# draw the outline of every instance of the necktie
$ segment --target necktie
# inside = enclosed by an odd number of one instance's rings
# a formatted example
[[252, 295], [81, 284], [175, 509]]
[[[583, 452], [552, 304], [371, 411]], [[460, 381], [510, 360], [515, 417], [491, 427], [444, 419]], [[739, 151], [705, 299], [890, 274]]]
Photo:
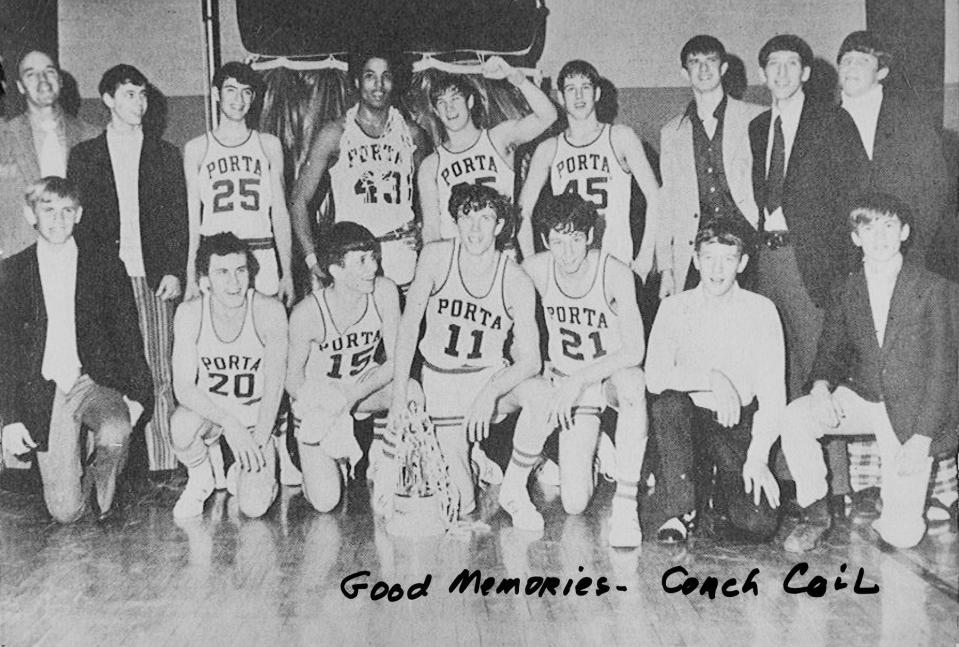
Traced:
[[777, 116], [774, 123], [774, 136], [767, 178], [766, 205], [766, 212], [771, 214], [781, 207], [785, 164], [785, 145], [781, 117]]
[[37, 155], [42, 177], [53, 176], [66, 177], [66, 165], [65, 152], [59, 138], [58, 124], [55, 120], [40, 123], [39, 129], [42, 133], [42, 143]]

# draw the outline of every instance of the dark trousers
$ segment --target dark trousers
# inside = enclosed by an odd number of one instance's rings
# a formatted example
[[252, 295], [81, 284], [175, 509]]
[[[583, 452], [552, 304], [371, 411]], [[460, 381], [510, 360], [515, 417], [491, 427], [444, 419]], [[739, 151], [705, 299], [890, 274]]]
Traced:
[[663, 520], [697, 510], [700, 514], [706, 510], [711, 493], [714, 511], [734, 528], [764, 539], [772, 536], [776, 531], [777, 513], [763, 496], [759, 506], [754, 505], [752, 495], [745, 492], [742, 479], [742, 469], [750, 443], [753, 417], [758, 408], [755, 400], [742, 409], [739, 423], [731, 428], [722, 427], [715, 419], [715, 412], [695, 406], [688, 394], [669, 390], [652, 399], [650, 429], [657, 442], [660, 456], [660, 467], [656, 483], [655, 508], [662, 511]]

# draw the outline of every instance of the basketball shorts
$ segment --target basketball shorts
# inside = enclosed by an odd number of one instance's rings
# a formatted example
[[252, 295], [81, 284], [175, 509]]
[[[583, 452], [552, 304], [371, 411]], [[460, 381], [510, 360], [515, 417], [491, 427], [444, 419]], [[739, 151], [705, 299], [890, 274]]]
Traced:
[[[585, 388], [573, 408], [573, 415], [589, 415], [598, 416], [608, 407], [612, 406], [607, 395], [607, 389], [610, 385], [607, 379], [600, 382], [594, 383]], [[554, 387], [562, 383], [568, 376], [553, 367], [547, 371], [546, 377]]]
[[[475, 397], [496, 373], [503, 368], [505, 364], [483, 368], [471, 371], [447, 371], [433, 367], [425, 362], [422, 369], [422, 387], [424, 392], [426, 411], [436, 427], [453, 426], [461, 424], [467, 410], [471, 405]], [[491, 422], [499, 422], [504, 416], [498, 416]]]

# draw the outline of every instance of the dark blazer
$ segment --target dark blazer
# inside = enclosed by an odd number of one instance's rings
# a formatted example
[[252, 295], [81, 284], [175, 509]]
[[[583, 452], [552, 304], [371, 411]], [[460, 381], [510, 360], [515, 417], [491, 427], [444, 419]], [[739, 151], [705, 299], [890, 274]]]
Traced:
[[[130, 282], [119, 262], [108, 257], [102, 258], [81, 246], [78, 254], [76, 278], [75, 307], [78, 353], [83, 373], [88, 375], [99, 385], [112, 388], [145, 406], [140, 422], [145, 423], [153, 411], [153, 386], [150, 372], [145, 360], [137, 312]], [[4, 363], [0, 376], [0, 416], [5, 424], [20, 422], [24, 424], [41, 451], [46, 450], [56, 383], [42, 378], [42, 364], [47, 331], [47, 319], [35, 244], [15, 256], [0, 262], [0, 355]]]
[[[10, 257], [35, 243], [36, 233], [21, 215], [27, 185], [41, 178], [40, 168], [32, 129], [27, 114], [22, 114], [12, 118], [0, 128], [0, 166], [6, 167], [0, 175], [0, 257]], [[96, 137], [102, 130], [70, 115], [62, 114], [63, 126], [68, 150], [82, 141]]]
[[898, 94], [886, 91], [883, 97], [878, 118], [868, 184], [870, 188], [895, 195], [913, 210], [914, 221], [906, 256], [923, 263], [946, 208], [949, 190], [942, 141], [926, 111], [918, 102]]
[[916, 433], [932, 437], [932, 454], [956, 453], [959, 404], [957, 390], [957, 349], [950, 311], [949, 283], [916, 263], [907, 261], [903, 264], [892, 296], [882, 348], [878, 345], [863, 269], [853, 272], [836, 289], [833, 301], [827, 312], [810, 380], [826, 380], [833, 386], [845, 385], [870, 402], [884, 402], [897, 438], [903, 443]]
[[[854, 251], [846, 223], [849, 205], [853, 197], [865, 185], [868, 160], [854, 122], [846, 111], [836, 106], [816, 102], [806, 95], [794, 142], [789, 157], [783, 189], [782, 204], [783, 213], [792, 238], [799, 269], [806, 289], [814, 303], [822, 307], [828, 301], [831, 285], [848, 271]], [[766, 203], [766, 154], [772, 111], [768, 110], [754, 119], [748, 127], [753, 159], [752, 170], [756, 202], [761, 211]]]
[[[188, 242], [188, 226], [186, 188], [181, 155], [175, 146], [145, 133], [139, 167], [139, 199], [141, 243], [146, 279], [151, 288], [156, 289], [164, 275], [178, 276], [182, 289], [185, 284]], [[68, 178], [74, 181], [80, 190], [84, 210], [82, 219], [75, 231], [77, 241], [103, 254], [119, 259], [120, 229], [119, 207], [115, 181], [105, 132], [98, 137], [78, 145], [71, 150], [68, 166]]]

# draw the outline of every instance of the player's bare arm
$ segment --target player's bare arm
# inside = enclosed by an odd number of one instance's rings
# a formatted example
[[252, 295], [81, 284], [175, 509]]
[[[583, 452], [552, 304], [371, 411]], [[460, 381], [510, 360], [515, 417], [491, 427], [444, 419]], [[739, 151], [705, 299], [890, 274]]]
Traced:
[[503, 280], [505, 294], [504, 299], [508, 314], [513, 318], [513, 341], [511, 347], [512, 364], [496, 372], [474, 399], [465, 416], [464, 425], [469, 441], [483, 440], [489, 434], [489, 424], [494, 415], [497, 401], [517, 387], [521, 383], [539, 373], [541, 368], [538, 330], [535, 319], [535, 289], [531, 280], [517, 264], [508, 259]]
[[516, 147], [535, 139], [554, 123], [557, 117], [557, 111], [549, 97], [521, 72], [508, 64], [501, 57], [493, 56], [483, 64], [483, 76], [490, 79], [506, 79], [520, 91], [532, 111], [520, 119], [504, 121], [490, 130], [490, 137], [498, 152], [513, 166], [513, 160]]
[[284, 185], [284, 157], [281, 143], [276, 136], [266, 133], [260, 133], [260, 138], [265, 152], [270, 162], [270, 180], [272, 184], [272, 190], [273, 202], [271, 206], [271, 219], [276, 247], [282, 274], [279, 284], [277, 297], [287, 305], [291, 303], [294, 296], [293, 289], [291, 258], [292, 248], [292, 233], [290, 217], [287, 207]]
[[534, 235], [532, 221], [533, 212], [539, 196], [549, 177], [550, 165], [555, 155], [557, 143], [556, 138], [551, 138], [538, 145], [530, 162], [528, 173], [520, 194], [521, 220], [517, 238], [520, 249], [524, 258], [531, 258], [534, 253]]
[[393, 393], [390, 416], [393, 420], [405, 411], [408, 399], [407, 384], [419, 336], [420, 327], [439, 272], [445, 271], [448, 260], [450, 242], [440, 241], [425, 246], [420, 254], [414, 278], [406, 295], [406, 303], [397, 328], [393, 372]]
[[326, 334], [325, 323], [318, 309], [312, 296], [307, 296], [296, 305], [290, 315], [288, 333], [288, 355], [285, 385], [287, 391], [295, 400], [298, 396], [301, 388], [306, 380], [305, 369], [313, 342], [321, 343]]
[[323, 274], [316, 262], [316, 252], [313, 240], [311, 217], [308, 207], [324, 174], [334, 162], [339, 152], [339, 144], [344, 128], [343, 118], [341, 118], [326, 125], [321, 129], [312, 142], [308, 156], [301, 169], [290, 196], [289, 202], [292, 227], [309, 266], [314, 273]]
[[623, 167], [633, 175], [643, 193], [647, 203], [646, 216], [646, 227], [639, 251], [630, 268], [644, 280], [652, 268], [655, 251], [659, 214], [659, 186], [645, 153], [642, 142], [633, 129], [624, 125], [613, 125], [612, 130], [612, 145]]
[[373, 294], [373, 298], [382, 320], [382, 334], [386, 359], [384, 363], [376, 366], [364, 374], [363, 378], [356, 383], [343, 385], [347, 400], [351, 407], [355, 403], [360, 402], [390, 383], [393, 378], [396, 337], [400, 317], [399, 292], [395, 283], [390, 278], [379, 276], [376, 280]]
[[424, 243], [432, 242], [441, 239], [441, 214], [444, 207], [438, 204], [438, 191], [436, 182], [439, 158], [435, 152], [427, 156], [420, 165], [417, 174], [417, 182], [422, 219], [422, 234]]
[[253, 433], [255, 443], [261, 447], [268, 441], [273, 431], [284, 389], [284, 378], [286, 369], [288, 338], [286, 311], [282, 304], [276, 299], [251, 291], [253, 302], [253, 319], [258, 333], [264, 343], [262, 372], [264, 383], [262, 398], [259, 408], [256, 427]]
[[206, 150], [206, 135], [202, 135], [188, 142], [184, 149], [184, 173], [186, 180], [188, 215], [188, 256], [186, 272], [186, 286], [184, 286], [184, 299], [189, 300], [199, 296], [199, 290], [195, 274], [195, 258], [200, 238], [201, 201], [198, 183], [201, 162]]

